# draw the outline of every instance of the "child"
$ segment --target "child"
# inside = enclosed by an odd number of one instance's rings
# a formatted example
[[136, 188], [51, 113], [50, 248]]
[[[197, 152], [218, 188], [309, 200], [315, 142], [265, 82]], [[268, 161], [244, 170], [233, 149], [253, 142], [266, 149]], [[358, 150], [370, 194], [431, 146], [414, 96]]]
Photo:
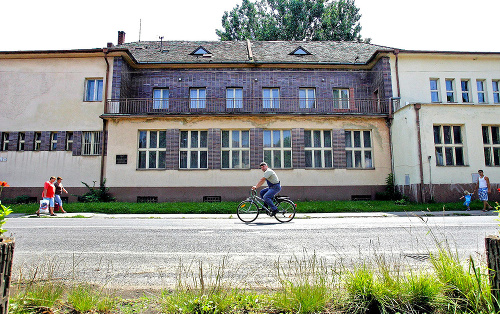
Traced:
[[466, 190], [465, 189], [464, 194], [460, 199], [465, 199], [465, 202], [463, 204], [464, 206], [468, 206], [467, 207], [466, 211], [470, 211], [470, 207], [471, 197], [472, 197], [470, 193]]

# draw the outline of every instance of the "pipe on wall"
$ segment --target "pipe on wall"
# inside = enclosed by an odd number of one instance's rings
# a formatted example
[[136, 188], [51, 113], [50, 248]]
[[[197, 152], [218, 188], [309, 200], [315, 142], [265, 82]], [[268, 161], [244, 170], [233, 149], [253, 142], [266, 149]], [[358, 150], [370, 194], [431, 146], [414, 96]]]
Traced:
[[[105, 151], [107, 140], [107, 120], [103, 118], [103, 124], [102, 133], [103, 131], [101, 142], [101, 155], [100, 176], [100, 186], [104, 186], [105, 174]], [[108, 53], [108, 49], [104, 47], [103, 51], [104, 55], [104, 59], [106, 63], [106, 75], [104, 87], [104, 102], [103, 113], [106, 112], [106, 104], [108, 97], [109, 75], [110, 70], [110, 66], [109, 62], [107, 58]]]
[[419, 111], [421, 108], [421, 104], [417, 103], [418, 104], [414, 104], [414, 107], [416, 115], [417, 138], [418, 154], [419, 167], [420, 177], [420, 186], [419, 193], [417, 201], [419, 202], [423, 202], [424, 200], [424, 179], [423, 168], [421, 140], [420, 122], [420, 118]]

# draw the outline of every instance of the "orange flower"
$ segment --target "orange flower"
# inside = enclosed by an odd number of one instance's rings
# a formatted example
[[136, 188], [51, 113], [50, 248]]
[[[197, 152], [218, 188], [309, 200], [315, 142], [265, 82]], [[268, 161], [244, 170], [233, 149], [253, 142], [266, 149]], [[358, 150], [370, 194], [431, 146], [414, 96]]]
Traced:
[[3, 187], [9, 187], [8, 183], [5, 181], [0, 181], [0, 186]]

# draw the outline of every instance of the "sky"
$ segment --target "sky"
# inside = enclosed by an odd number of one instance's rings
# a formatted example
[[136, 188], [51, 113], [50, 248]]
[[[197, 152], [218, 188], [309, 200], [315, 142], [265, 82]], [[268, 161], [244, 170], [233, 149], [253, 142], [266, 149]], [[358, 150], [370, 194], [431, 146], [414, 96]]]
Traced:
[[[221, 27], [221, 21], [224, 11], [231, 11], [242, 0], [143, 0], [132, 3], [131, 1], [99, 0], [74, 1], [60, 0], [29, 0], [21, 1], [7, 0], [2, 2], [2, 13], [0, 19], [0, 51], [37, 50], [56, 50], [102, 48], [109, 42], [116, 44], [118, 31], [124, 31], [126, 35], [125, 42], [159, 40], [160, 35], [165, 40], [218, 40], [215, 30]], [[373, 44], [409, 50], [472, 51], [500, 52], [498, 13], [500, 9], [500, 0], [420, 0], [416, 1], [400, 0], [356, 0], [355, 5], [360, 9], [362, 30], [360, 35], [364, 38], [371, 38]]]

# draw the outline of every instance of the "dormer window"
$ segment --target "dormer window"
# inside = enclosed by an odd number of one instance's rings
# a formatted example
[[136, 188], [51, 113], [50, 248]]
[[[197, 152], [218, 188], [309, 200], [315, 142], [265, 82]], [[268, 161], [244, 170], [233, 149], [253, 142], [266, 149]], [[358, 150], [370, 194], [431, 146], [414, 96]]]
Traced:
[[201, 46], [200, 46], [191, 53], [191, 55], [207, 57], [211, 57], [212, 55], [208, 50]]
[[299, 46], [299, 47], [289, 54], [291, 55], [295, 55], [299, 56], [306, 55], [311, 55], [311, 53], [310, 53], [305, 49], [303, 47]]

